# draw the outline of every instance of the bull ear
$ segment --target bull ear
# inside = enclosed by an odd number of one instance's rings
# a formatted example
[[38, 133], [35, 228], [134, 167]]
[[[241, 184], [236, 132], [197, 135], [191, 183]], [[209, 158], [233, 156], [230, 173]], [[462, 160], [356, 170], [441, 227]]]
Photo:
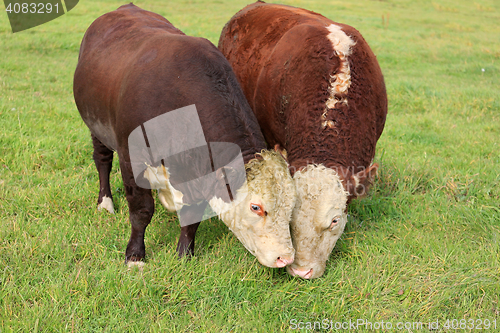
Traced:
[[378, 164], [374, 164], [367, 168], [357, 173], [352, 175], [350, 179], [350, 183], [348, 184], [347, 188], [350, 194], [355, 197], [360, 197], [366, 195], [377, 173], [379, 165]]
[[282, 149], [280, 145], [278, 144], [277, 143], [274, 147], [274, 149], [275, 151], [280, 153], [280, 154], [285, 160], [285, 161], [289, 162], [287, 160], [287, 153], [285, 149]]

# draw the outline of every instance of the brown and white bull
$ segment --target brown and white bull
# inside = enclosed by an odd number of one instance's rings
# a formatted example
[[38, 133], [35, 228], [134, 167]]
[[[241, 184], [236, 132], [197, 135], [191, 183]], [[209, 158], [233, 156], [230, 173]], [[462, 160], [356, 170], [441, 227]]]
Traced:
[[[94, 158], [100, 179], [99, 207], [114, 212], [109, 180], [114, 150], [118, 153], [120, 167], [129, 208], [131, 235], [126, 251], [126, 262], [140, 262], [145, 256], [144, 233], [154, 213], [154, 201], [150, 188], [159, 188], [160, 201], [170, 210], [180, 210], [180, 214], [197, 223], [182, 226], [177, 249], [179, 256], [193, 253], [195, 234], [208, 201], [212, 208], [245, 246], [262, 264], [271, 267], [282, 267], [294, 261], [294, 251], [291, 240], [289, 224], [296, 196], [295, 187], [286, 162], [279, 152], [265, 150], [265, 142], [257, 122], [229, 64], [217, 48], [206, 39], [187, 36], [161, 16], [130, 4], [97, 18], [86, 32], [81, 45], [78, 63], [74, 77], [74, 93], [76, 104], [83, 120], [90, 130], [94, 148]], [[191, 181], [188, 194], [174, 184], [176, 175], [166, 164], [149, 166], [138, 176], [134, 174], [129, 144], [134, 130], [141, 135], [151, 121], [171, 112], [195, 104], [206, 143], [218, 142], [235, 144], [240, 148], [244, 167], [243, 177], [247, 180], [226, 201], [222, 196], [227, 193], [226, 182], [221, 186], [217, 177], [201, 182]], [[180, 157], [185, 163], [171, 168], [198, 170], [204, 168], [203, 159], [192, 158], [202, 150], [192, 150]], [[179, 138], [170, 133], [160, 133], [165, 139], [164, 146], [176, 141], [189, 140], [190, 132]], [[176, 123], [173, 128], [181, 132], [185, 123]], [[152, 187], [138, 186], [138, 182], [150, 183]], [[216, 174], [222, 175], [220, 167]]]
[[378, 164], [372, 164], [375, 152], [376, 143], [383, 130], [387, 112], [387, 98], [383, 76], [375, 56], [359, 32], [350, 26], [334, 22], [317, 13], [291, 6], [268, 4], [260, 1], [246, 7], [233, 16], [223, 29], [219, 42], [219, 48], [229, 61], [258, 120], [267, 143], [272, 146], [278, 145], [286, 149], [291, 170], [297, 189], [298, 197], [291, 221], [292, 239], [296, 251], [294, 263], [287, 268], [290, 274], [308, 278], [316, 278], [324, 273], [326, 262], [336, 242], [343, 232], [347, 219], [347, 205], [350, 200], [366, 192], [378, 168]]

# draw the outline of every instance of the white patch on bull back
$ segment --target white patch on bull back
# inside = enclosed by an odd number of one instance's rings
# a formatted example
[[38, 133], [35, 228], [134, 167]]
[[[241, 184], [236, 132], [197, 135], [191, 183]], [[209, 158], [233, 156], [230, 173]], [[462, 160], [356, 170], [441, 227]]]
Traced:
[[[329, 128], [333, 128], [335, 125], [333, 121], [331, 120], [327, 120], [326, 122], [326, 120], [322, 122], [322, 127], [324, 128], [328, 126]], [[326, 118], [326, 111], [324, 114]]]
[[98, 206], [98, 211], [103, 210], [101, 209], [106, 209], [109, 213], [113, 214], [115, 213], [112, 199], [106, 196], [105, 195], [102, 199], [102, 201]]
[[[249, 161], [245, 166], [247, 173], [247, 182], [236, 193], [235, 200], [229, 203], [224, 202], [221, 198], [215, 197], [208, 201], [212, 209], [236, 236], [250, 253], [257, 257], [260, 263], [269, 267], [278, 267], [277, 262], [278, 257], [289, 262], [293, 261], [295, 251], [292, 245], [289, 224], [296, 197], [295, 187], [289, 172], [287, 163], [278, 152], [265, 150], [260, 153], [262, 158]], [[262, 206], [267, 215], [261, 216], [251, 211], [251, 203]]]
[[[292, 217], [291, 223], [292, 239], [296, 251], [295, 261], [288, 270], [293, 276], [291, 268], [302, 271], [312, 270], [311, 279], [323, 275], [327, 260], [333, 248], [343, 232], [348, 217], [345, 212], [348, 196], [336, 171], [321, 165], [314, 165], [310, 164], [305, 169], [295, 172], [294, 179], [297, 190], [297, 202]], [[339, 221], [331, 228], [331, 220], [336, 217], [340, 217]]]
[[360, 184], [360, 181], [358, 176], [357, 175], [353, 175], [352, 178], [353, 178], [355, 183], [354, 186], [355, 184], [354, 188], [356, 189]]
[[346, 94], [351, 83], [351, 75], [349, 63], [347, 58], [351, 53], [351, 47], [355, 45], [355, 42], [342, 30], [340, 26], [332, 24], [326, 28], [330, 33], [326, 36], [332, 44], [332, 46], [340, 61], [338, 72], [334, 75], [330, 75], [330, 85], [328, 89], [330, 96], [326, 103], [326, 108], [321, 117], [322, 119], [322, 127], [324, 128], [327, 126], [332, 127], [334, 123], [329, 123], [326, 121], [328, 109], [330, 108], [334, 108], [337, 103], [347, 104], [347, 99], [342, 95]]
[[146, 163], [147, 168], [144, 173], [144, 177], [148, 180], [151, 186], [151, 189], [157, 189], [159, 198], [164, 207], [171, 212], [177, 211], [181, 209], [184, 204], [182, 200], [183, 196], [183, 193], [175, 189], [171, 184], [169, 179], [170, 175], [167, 168], [162, 165], [158, 167], [152, 167]]

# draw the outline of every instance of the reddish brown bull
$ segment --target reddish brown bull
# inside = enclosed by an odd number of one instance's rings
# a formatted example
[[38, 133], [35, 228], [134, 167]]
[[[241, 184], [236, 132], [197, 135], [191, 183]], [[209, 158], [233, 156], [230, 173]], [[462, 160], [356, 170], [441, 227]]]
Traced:
[[229, 61], [258, 120], [268, 144], [272, 146], [278, 145], [286, 149], [297, 189], [298, 199], [291, 221], [292, 239], [297, 254], [294, 264], [288, 267], [289, 273], [306, 278], [315, 278], [323, 274], [328, 257], [344, 229], [347, 218], [347, 203], [353, 198], [365, 193], [378, 168], [377, 164], [371, 164], [375, 154], [376, 143], [383, 130], [387, 112], [387, 98], [383, 76], [375, 56], [359, 32], [350, 26], [334, 22], [317, 13], [289, 6], [269, 4], [260, 1], [246, 7], [236, 14], [224, 27], [219, 42], [219, 48]]
[[[182, 226], [177, 250], [180, 256], [193, 251], [195, 234], [208, 201], [214, 210], [249, 250], [262, 264], [272, 267], [282, 267], [292, 262], [294, 254], [289, 229], [289, 223], [295, 199], [295, 188], [286, 163], [279, 153], [265, 150], [265, 143], [257, 122], [227, 61], [215, 46], [206, 39], [186, 36], [163, 17], [130, 4], [102, 16], [92, 23], [83, 38], [74, 79], [75, 100], [83, 120], [90, 129], [94, 146], [94, 158], [100, 179], [99, 206], [113, 212], [113, 206], [109, 178], [114, 150], [118, 153], [121, 171], [130, 213], [131, 235], [126, 251], [126, 260], [130, 262], [140, 261], [145, 255], [144, 234], [154, 212], [154, 201], [148, 183], [154, 188], [158, 188], [161, 202], [170, 210], [180, 210], [180, 216], [198, 222]], [[243, 177], [247, 182], [234, 190], [230, 199], [221, 197], [226, 188], [226, 183], [219, 187], [220, 179], [205, 173], [206, 166], [214, 168], [214, 160], [207, 164], [205, 159], [193, 158], [209, 148], [190, 150], [173, 162], [164, 162], [160, 165], [150, 166], [140, 175], [134, 174], [134, 165], [145, 165], [146, 161], [138, 161], [130, 151], [131, 138], [141, 137], [151, 123], [182, 108], [194, 104], [197, 109], [201, 129], [195, 135], [202, 135], [202, 141], [236, 144], [244, 161]], [[166, 142], [156, 142], [156, 146], [183, 144], [192, 134], [184, 132], [182, 136], [174, 136], [170, 133], [161, 133]], [[181, 178], [185, 169], [191, 169], [206, 177], [187, 182]], [[184, 123], [175, 123], [174, 129], [186, 127]], [[153, 149], [153, 142], [149, 141], [146, 151]], [[221, 157], [228, 152], [222, 150]], [[188, 192], [181, 186], [188, 186]]]

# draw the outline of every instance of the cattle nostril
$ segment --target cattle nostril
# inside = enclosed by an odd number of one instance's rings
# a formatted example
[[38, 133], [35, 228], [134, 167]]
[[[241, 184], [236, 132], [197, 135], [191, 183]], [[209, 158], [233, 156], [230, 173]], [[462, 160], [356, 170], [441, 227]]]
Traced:
[[308, 270], [302, 270], [291, 267], [290, 266], [292, 274], [290, 275], [294, 276], [296, 275], [298, 276], [305, 279], [310, 279], [312, 275], [313, 270], [312, 268]]
[[280, 268], [284, 267], [293, 262], [293, 259], [289, 259], [281, 257], [278, 257], [276, 261], [276, 266]]
[[303, 277], [306, 279], [310, 279], [312, 275], [313, 269], [310, 269]]

